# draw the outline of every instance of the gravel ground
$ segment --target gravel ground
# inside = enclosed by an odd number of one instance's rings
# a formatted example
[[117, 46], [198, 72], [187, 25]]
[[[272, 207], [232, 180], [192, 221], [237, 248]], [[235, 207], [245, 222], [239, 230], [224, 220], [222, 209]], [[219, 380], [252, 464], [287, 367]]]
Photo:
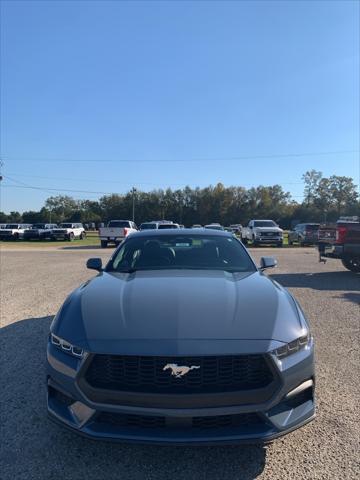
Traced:
[[318, 264], [315, 250], [311, 248], [251, 250], [257, 261], [261, 255], [276, 255], [280, 266], [270, 274], [294, 293], [310, 320], [317, 345], [317, 417], [314, 422], [264, 448], [259, 446], [205, 447], [161, 447], [125, 445], [96, 442], [81, 438], [54, 425], [47, 419], [45, 405], [44, 362], [48, 330], [51, 319], [69, 292], [80, 283], [94, 274], [85, 268], [86, 258], [99, 255], [106, 260], [113, 250], [100, 250], [75, 247], [31, 250], [3, 247], [0, 255], [1, 323], [0, 337], [1, 357], [1, 479], [6, 480], [48, 479], [54, 477], [75, 480], [84, 478], [88, 480], [143, 479], [256, 479], [359, 479], [360, 414], [359, 409], [360, 358], [359, 354], [360, 276], [344, 270], [340, 262], [329, 260], [326, 265]]

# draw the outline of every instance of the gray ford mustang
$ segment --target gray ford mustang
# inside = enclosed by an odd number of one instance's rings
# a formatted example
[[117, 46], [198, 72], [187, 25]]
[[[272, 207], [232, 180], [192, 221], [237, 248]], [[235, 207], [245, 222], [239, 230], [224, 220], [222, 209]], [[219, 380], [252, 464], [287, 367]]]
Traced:
[[175, 444], [199, 444], [268, 442], [305, 424], [314, 418], [314, 346], [308, 323], [299, 305], [287, 290], [263, 274], [264, 269], [276, 265], [271, 257], [263, 257], [258, 269], [244, 247], [231, 233], [198, 229], [180, 230], [146, 231], [132, 234], [118, 247], [104, 269], [99, 258], [88, 259], [87, 267], [100, 271], [98, 275], [71, 293], [52, 322], [47, 351], [47, 399], [50, 418], [78, 433], [97, 439]]

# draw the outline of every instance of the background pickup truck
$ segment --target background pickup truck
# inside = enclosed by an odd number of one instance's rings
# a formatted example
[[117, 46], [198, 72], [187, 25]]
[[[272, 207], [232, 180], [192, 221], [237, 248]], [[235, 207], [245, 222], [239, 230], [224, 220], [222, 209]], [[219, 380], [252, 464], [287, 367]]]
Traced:
[[283, 245], [283, 230], [272, 220], [250, 220], [248, 226], [242, 228], [241, 237], [244, 244], [246, 244], [250, 241], [255, 246], [263, 244], [271, 245], [274, 244], [280, 247], [284, 246]]
[[117, 245], [129, 234], [137, 231], [137, 227], [135, 223], [129, 220], [111, 220], [106, 227], [101, 227], [99, 230], [99, 236], [101, 244], [101, 247], [106, 248], [110, 242]]
[[360, 221], [356, 216], [354, 219], [340, 218], [336, 224], [326, 224], [319, 227], [318, 239], [319, 261], [328, 258], [340, 259], [345, 268], [353, 272], [360, 273]]

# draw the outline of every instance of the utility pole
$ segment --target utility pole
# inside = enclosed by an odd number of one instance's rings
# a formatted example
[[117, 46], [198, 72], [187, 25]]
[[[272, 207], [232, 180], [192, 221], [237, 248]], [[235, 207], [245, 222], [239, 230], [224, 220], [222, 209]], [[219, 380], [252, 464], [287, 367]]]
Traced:
[[132, 193], [132, 220], [134, 223], [135, 219], [135, 195], [137, 191], [135, 187], [133, 187], [131, 191]]
[[0, 210], [1, 208], [1, 202], [2, 198], [1, 183], [3, 179], [2, 170], [3, 165], [4, 167], [4, 163], [0, 158]]

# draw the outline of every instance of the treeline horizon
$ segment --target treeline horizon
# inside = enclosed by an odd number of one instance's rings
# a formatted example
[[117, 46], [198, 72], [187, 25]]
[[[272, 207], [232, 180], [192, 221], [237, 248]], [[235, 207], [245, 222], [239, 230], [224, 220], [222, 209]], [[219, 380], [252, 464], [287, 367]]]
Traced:
[[251, 218], [273, 219], [284, 228], [290, 228], [294, 223], [335, 221], [341, 216], [360, 215], [360, 201], [356, 185], [351, 177], [333, 175], [325, 178], [320, 171], [312, 170], [305, 173], [302, 178], [304, 182], [304, 197], [302, 203], [292, 199], [290, 192], [284, 191], [281, 185], [251, 187], [235, 186], [226, 187], [221, 183], [203, 188], [187, 186], [181, 189], [156, 189], [149, 192], [138, 190], [135, 193], [131, 190], [124, 194], [105, 195], [97, 200], [77, 200], [67, 195], [60, 195], [49, 197], [42, 208], [38, 211], [31, 210], [22, 212], [13, 211], [8, 214], [0, 211], [0, 223], [60, 223], [66, 221], [99, 224], [114, 219], [132, 219], [133, 207], [137, 224], [147, 221], [165, 219], [189, 226], [196, 224], [204, 225], [213, 222], [218, 222], [225, 226], [239, 223], [245, 226]]

